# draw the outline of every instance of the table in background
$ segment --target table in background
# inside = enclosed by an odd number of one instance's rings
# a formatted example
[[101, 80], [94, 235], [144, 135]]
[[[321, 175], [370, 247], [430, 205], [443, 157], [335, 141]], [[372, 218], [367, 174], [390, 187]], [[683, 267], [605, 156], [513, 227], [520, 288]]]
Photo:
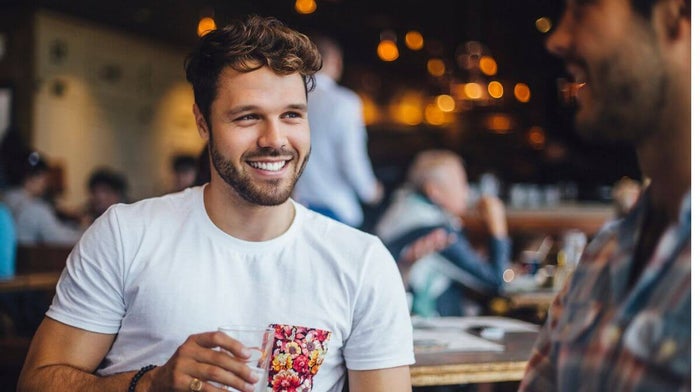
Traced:
[[522, 379], [537, 333], [529, 332], [513, 332], [505, 335], [501, 343], [505, 345], [505, 350], [501, 352], [416, 352], [416, 364], [410, 366], [412, 386], [429, 386], [514, 381], [518, 381]]
[[[504, 346], [502, 351], [473, 351], [463, 348], [444, 349], [438, 346], [434, 351], [422, 350], [417, 347], [415, 351], [416, 363], [410, 367], [412, 384], [414, 387], [464, 384], [473, 383], [490, 383], [514, 381], [518, 381], [522, 379], [528, 361], [531, 355], [532, 347], [538, 335], [539, 326], [513, 319], [500, 318], [496, 317], [474, 318], [452, 318], [453, 320], [496, 319], [507, 320], [525, 325], [527, 330], [517, 331], [513, 328], [499, 339], [483, 339], [489, 342]], [[446, 329], [435, 328], [431, 330], [442, 336], [447, 336], [453, 332], [469, 334], [473, 336], [478, 336], [462, 328]], [[420, 329], [414, 322], [414, 332]]]
[[0, 293], [5, 292], [29, 291], [40, 290], [53, 291], [55, 288], [61, 273], [59, 272], [36, 272], [36, 273], [17, 274], [13, 278], [0, 280]]
[[[533, 209], [506, 207], [506, 217], [509, 233], [513, 235], [538, 233], [539, 234], [558, 235], [567, 230], [574, 229], [580, 230], [590, 237], [594, 234], [608, 221], [614, 218], [614, 210], [612, 205], [604, 204], [564, 204], [554, 207], [545, 207]], [[485, 230], [483, 224], [475, 211], [471, 211], [462, 218], [464, 226], [470, 233], [475, 232], [479, 233]]]

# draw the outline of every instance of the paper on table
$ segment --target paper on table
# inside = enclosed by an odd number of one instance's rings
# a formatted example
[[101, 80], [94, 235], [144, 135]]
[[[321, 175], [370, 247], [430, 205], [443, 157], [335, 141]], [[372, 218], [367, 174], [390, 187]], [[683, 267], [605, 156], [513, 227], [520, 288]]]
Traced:
[[497, 344], [470, 334], [464, 331], [455, 330], [433, 329], [414, 329], [413, 334], [414, 346], [415, 352], [474, 351], [504, 351], [503, 345]]
[[456, 329], [464, 331], [470, 328], [484, 328], [489, 327], [502, 329], [505, 333], [514, 332], [538, 332], [540, 327], [534, 324], [519, 320], [509, 318], [492, 316], [481, 316], [477, 317], [447, 317], [425, 318], [413, 317], [413, 327], [417, 329], [423, 328], [438, 329], [445, 333], [444, 329]]

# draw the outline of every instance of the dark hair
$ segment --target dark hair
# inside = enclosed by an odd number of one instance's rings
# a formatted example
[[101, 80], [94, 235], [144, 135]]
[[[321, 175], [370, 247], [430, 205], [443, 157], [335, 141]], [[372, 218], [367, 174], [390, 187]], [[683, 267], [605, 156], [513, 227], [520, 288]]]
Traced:
[[172, 167], [173, 171], [178, 172], [176, 173], [183, 172], [190, 170], [196, 170], [198, 166], [196, 157], [189, 155], [175, 155], [172, 160]]
[[36, 151], [32, 151], [25, 154], [22, 162], [21, 175], [21, 181], [24, 181], [30, 178], [50, 171], [49, 167], [47, 163], [41, 155], [41, 154]]
[[94, 170], [90, 176], [88, 182], [88, 188], [92, 190], [99, 185], [104, 185], [120, 195], [125, 196], [128, 189], [128, 185], [124, 176], [114, 170], [107, 168], [99, 168]]
[[244, 20], [238, 21], [219, 29], [213, 30], [203, 36], [196, 47], [185, 60], [186, 78], [193, 86], [195, 102], [209, 125], [211, 105], [216, 96], [217, 82], [223, 67], [228, 66], [239, 72], [250, 72], [267, 65], [277, 74], [286, 75], [297, 73], [301, 74], [307, 92], [313, 90], [314, 82], [313, 74], [321, 68], [321, 58], [315, 46], [307, 36], [287, 27], [280, 21], [271, 17], [264, 18], [253, 14]]

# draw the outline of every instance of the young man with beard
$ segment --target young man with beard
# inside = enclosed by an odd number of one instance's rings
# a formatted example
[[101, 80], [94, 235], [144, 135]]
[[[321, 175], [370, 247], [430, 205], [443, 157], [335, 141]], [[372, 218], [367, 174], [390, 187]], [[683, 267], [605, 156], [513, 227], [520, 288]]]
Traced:
[[624, 219], [602, 231], [587, 247], [577, 269], [550, 308], [549, 317], [536, 343], [520, 391], [578, 390], [671, 391], [690, 390], [690, 361], [691, 197], [690, 55], [691, 45], [690, 0], [570, 0], [559, 24], [548, 40], [548, 50], [565, 60], [568, 70], [579, 85], [576, 127], [584, 137], [628, 142], [635, 145], [643, 174], [651, 179], [637, 205]]
[[310, 151], [306, 95], [321, 64], [319, 54], [308, 38], [272, 19], [254, 17], [206, 34], [186, 62], [187, 77], [194, 87], [194, 115], [200, 135], [208, 142], [211, 158], [211, 183], [174, 194], [111, 208], [95, 222], [70, 255], [51, 308], [35, 336], [20, 379], [19, 390], [140, 391], [222, 391], [213, 382], [250, 392], [256, 377], [241, 360], [251, 356], [245, 346], [215, 329], [225, 324], [276, 326], [279, 349], [290, 345], [286, 338], [303, 342], [297, 351], [278, 352], [267, 379], [271, 390], [340, 391], [347, 376], [350, 391], [410, 391], [409, 365], [413, 362], [411, 326], [400, 276], [391, 256], [378, 239], [310, 211], [289, 198]]

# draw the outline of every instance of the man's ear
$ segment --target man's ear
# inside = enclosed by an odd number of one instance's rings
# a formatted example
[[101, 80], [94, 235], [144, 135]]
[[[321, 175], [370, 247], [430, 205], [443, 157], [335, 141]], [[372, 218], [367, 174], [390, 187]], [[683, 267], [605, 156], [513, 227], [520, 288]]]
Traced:
[[196, 125], [201, 138], [208, 142], [210, 134], [209, 129], [207, 122], [204, 117], [196, 103], [193, 103], [193, 112], [195, 119]]
[[668, 40], [673, 40], [677, 39], [682, 31], [683, 24], [690, 23], [690, 10], [688, 9], [689, 5], [686, 4], [686, 0], [667, 0], [657, 2], [652, 13], [653, 22], [659, 28], [659, 32], [663, 32]]

